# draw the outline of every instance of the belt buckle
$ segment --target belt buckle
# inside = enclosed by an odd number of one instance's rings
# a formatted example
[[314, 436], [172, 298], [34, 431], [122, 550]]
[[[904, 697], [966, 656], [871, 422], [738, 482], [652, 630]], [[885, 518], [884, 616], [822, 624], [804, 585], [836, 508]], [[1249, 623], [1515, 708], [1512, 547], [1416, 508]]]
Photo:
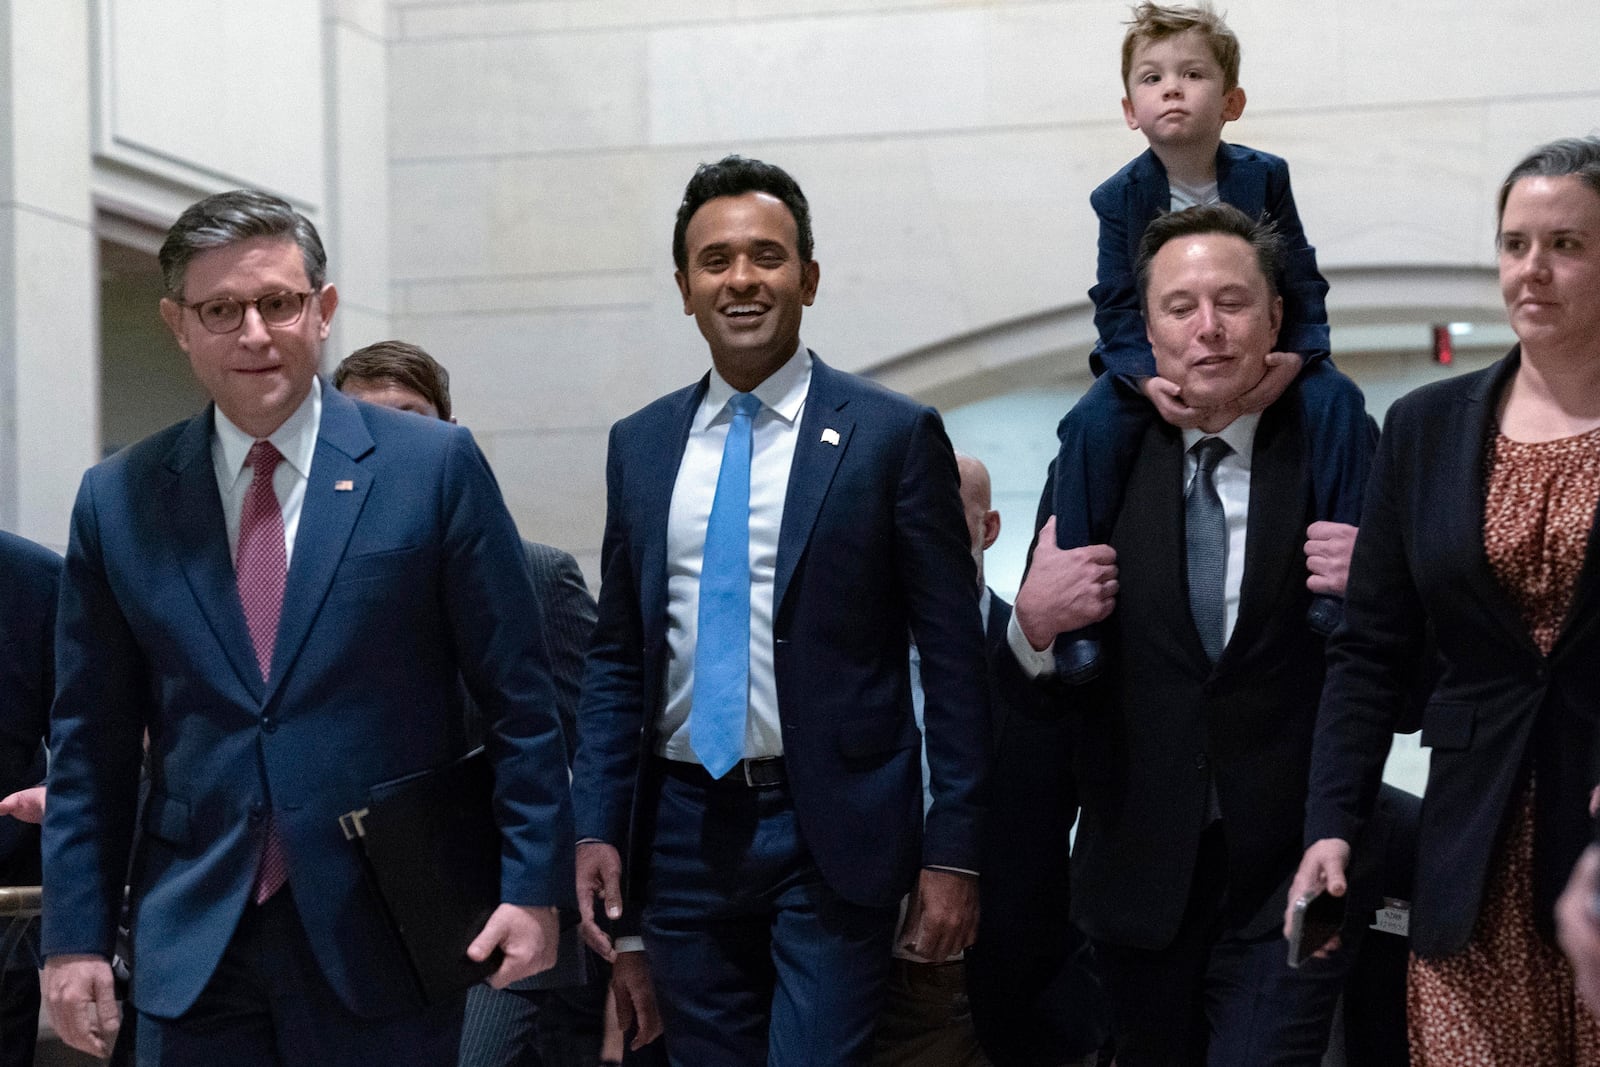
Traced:
[[750, 788], [763, 788], [777, 783], [767, 780], [764, 776], [759, 781], [752, 773], [754, 767], [758, 766], [765, 767], [775, 765], [780, 757], [769, 756], [740, 760], [740, 766], [746, 786]]

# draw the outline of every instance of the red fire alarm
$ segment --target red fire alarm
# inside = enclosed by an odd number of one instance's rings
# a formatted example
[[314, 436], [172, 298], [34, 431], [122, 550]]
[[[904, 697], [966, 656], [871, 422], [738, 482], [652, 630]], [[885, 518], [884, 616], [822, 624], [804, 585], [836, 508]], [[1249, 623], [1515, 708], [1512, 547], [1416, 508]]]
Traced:
[[1453, 363], [1453, 337], [1449, 325], [1437, 324], [1432, 326], [1432, 335], [1433, 339], [1432, 356], [1434, 362], [1447, 367]]

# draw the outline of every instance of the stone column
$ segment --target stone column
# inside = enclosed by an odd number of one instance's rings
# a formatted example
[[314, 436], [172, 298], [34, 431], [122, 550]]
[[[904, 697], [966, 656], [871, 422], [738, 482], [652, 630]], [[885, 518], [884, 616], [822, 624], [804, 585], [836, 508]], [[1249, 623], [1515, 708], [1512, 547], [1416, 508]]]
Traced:
[[83, 470], [98, 458], [98, 295], [91, 184], [89, 5], [82, 3], [41, 3], [34, 0], [0, 0], [0, 526], [58, 548], [64, 547], [71, 505]]
[[383, 0], [324, 0], [326, 106], [326, 201], [318, 222], [330, 259], [330, 278], [339, 289], [340, 304], [324, 354], [324, 369], [329, 372], [353, 349], [390, 337], [390, 296], [387, 5]]

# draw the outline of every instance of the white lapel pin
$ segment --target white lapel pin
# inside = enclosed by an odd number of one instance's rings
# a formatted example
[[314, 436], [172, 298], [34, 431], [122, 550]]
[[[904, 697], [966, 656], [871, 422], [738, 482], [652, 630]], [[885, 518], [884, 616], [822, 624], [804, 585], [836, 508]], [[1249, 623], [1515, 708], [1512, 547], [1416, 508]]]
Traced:
[[840, 437], [838, 431], [832, 428], [824, 428], [821, 433], [821, 442], [827, 444], [835, 446], [839, 445], [840, 441]]
[[353, 491], [353, 481], [346, 479], [344, 480], [339, 480], [334, 483], [334, 491]]

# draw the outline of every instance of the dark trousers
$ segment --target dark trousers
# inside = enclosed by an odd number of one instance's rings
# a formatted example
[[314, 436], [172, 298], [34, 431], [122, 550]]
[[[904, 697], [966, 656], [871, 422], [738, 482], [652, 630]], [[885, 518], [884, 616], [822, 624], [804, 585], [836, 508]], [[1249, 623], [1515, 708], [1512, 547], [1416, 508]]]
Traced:
[[[458, 1067], [597, 1067], [603, 1034], [604, 986], [600, 987], [600, 1011], [592, 1014], [583, 999], [560, 1000], [557, 994], [570, 992], [566, 990], [499, 990], [481, 984], [469, 990]], [[583, 998], [589, 991], [584, 987], [569, 991]]]
[[[592, 954], [588, 961], [590, 980], [581, 985], [544, 990], [520, 989], [496, 990], [484, 984], [469, 990], [458, 1067], [598, 1067], [604, 1028], [605, 1005], [611, 966]], [[625, 1048], [622, 1061], [628, 1067], [665, 1067], [664, 1040], [660, 1039], [636, 1052]]]
[[990, 1061], [980, 1047], [974, 1027], [965, 977], [964, 962], [924, 963], [894, 959], [884, 1009], [879, 1021], [871, 1067], [923, 1067], [928, 1064], [943, 1067], [991, 1067]]
[[364, 1019], [345, 1008], [324, 978], [303, 929], [288, 887], [261, 906], [248, 905], [216, 971], [194, 1005], [177, 1019], [160, 1019], [141, 1012], [137, 1024], [137, 1062], [140, 1067], [243, 1067], [436, 1067], [455, 1063], [459, 1043], [464, 996], [416, 1013], [380, 1019]]
[[889, 967], [896, 908], [865, 908], [841, 899], [824, 881], [799, 835], [792, 798], [786, 784], [759, 788], [712, 782], [700, 768], [674, 764], [656, 793], [655, 830], [641, 926], [667, 1034], [669, 1059], [677, 1067], [816, 1067], [850, 1067], [867, 1062]]
[[34, 1057], [41, 1000], [37, 943], [38, 918], [9, 920], [10, 928], [5, 931], [5, 940], [10, 942], [10, 953], [0, 964], [0, 1067], [31, 1067]]
[[[1059, 453], [1055, 468], [1054, 509], [1058, 546], [1069, 549], [1108, 542], [1138, 445], [1151, 421], [1159, 416], [1140, 390], [1114, 375], [1102, 374], [1058, 424]], [[1320, 520], [1358, 525], [1368, 472], [1376, 439], [1376, 428], [1365, 410], [1361, 390], [1324, 358], [1306, 366], [1294, 386], [1304, 410], [1314, 514]]]
[[1228, 867], [1219, 825], [1205, 832], [1187, 907], [1177, 938], [1158, 952], [1096, 941], [1096, 955], [1110, 995], [1117, 1067], [1318, 1067], [1328, 1043], [1333, 1015], [1349, 964], [1346, 955], [1311, 961], [1297, 970], [1287, 965], [1287, 944], [1278, 931], [1248, 940], [1229, 930], [1223, 918]]

